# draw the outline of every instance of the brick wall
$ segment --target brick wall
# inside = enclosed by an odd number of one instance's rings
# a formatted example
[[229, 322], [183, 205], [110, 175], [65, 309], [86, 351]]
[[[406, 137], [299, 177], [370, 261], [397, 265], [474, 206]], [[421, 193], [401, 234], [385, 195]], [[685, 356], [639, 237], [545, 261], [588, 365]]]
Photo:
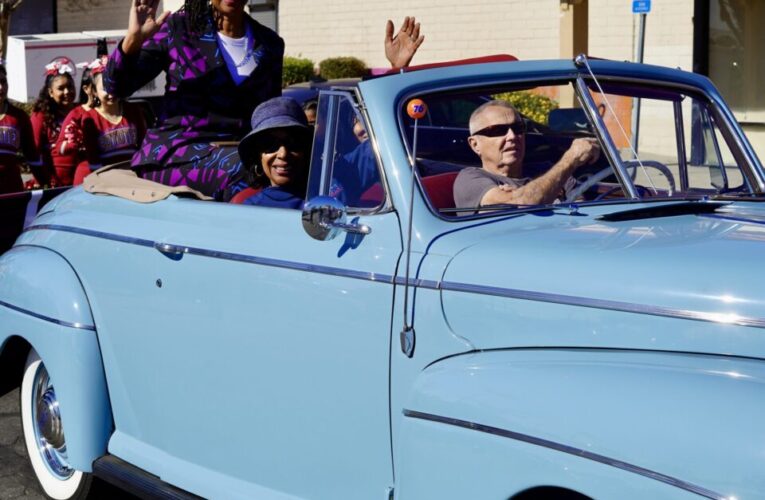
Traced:
[[[92, 31], [127, 29], [130, 0], [61, 0], [57, 2], [58, 32], [64, 33], [69, 32]], [[170, 10], [175, 10], [183, 4], [183, 0], [163, 0], [164, 8]], [[162, 12], [163, 7], [159, 6]]]
[[[421, 0], [415, 3], [396, 0], [358, 0], [351, 2], [344, 0], [280, 0], [279, 5], [280, 34], [286, 39], [288, 55], [308, 57], [318, 63], [321, 59], [339, 55], [355, 55], [374, 67], [386, 65], [382, 50], [383, 25], [386, 19], [391, 18], [398, 24], [405, 15], [414, 15], [423, 23], [426, 40], [415, 61], [422, 63], [497, 53], [510, 53], [524, 59], [559, 57], [559, 29], [560, 9], [558, 0], [487, 0], [471, 2], [444, 0]], [[691, 69], [693, 33], [693, 2], [688, 0], [673, 2], [653, 2], [653, 9], [647, 20], [645, 62]], [[594, 55], [622, 60], [633, 60], [633, 40], [637, 33], [637, 16], [632, 14], [630, 2], [625, 0], [589, 0], [589, 52]]]
[[58, 31], [62, 33], [71, 32], [103, 30], [126, 29], [127, 27], [130, 2], [126, 0], [62, 0], [57, 3]]
[[352, 2], [345, 0], [281, 0], [279, 4], [279, 31], [286, 42], [286, 54], [307, 57], [317, 63], [327, 57], [350, 55], [361, 58], [371, 67], [387, 67], [383, 49], [384, 28], [386, 19], [392, 19], [398, 28], [405, 15], [412, 15], [422, 22], [426, 40], [415, 60], [415, 64], [501, 53], [510, 53], [522, 59], [553, 57], [558, 53], [559, 39], [558, 0], [537, 0], [533, 2], [517, 0], [488, 0], [472, 2], [462, 2], [438, 0], [420, 0], [414, 3], [395, 0], [359, 0]]

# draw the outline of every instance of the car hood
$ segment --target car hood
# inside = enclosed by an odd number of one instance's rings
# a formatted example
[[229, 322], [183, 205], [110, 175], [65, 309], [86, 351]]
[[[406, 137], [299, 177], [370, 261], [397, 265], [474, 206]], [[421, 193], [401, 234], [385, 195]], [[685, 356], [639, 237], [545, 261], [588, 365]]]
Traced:
[[[714, 213], [645, 218], [615, 222], [601, 220], [601, 216], [621, 209], [613, 207], [584, 207], [575, 215], [564, 213], [528, 214], [471, 228], [473, 244], [456, 249], [440, 283], [445, 317], [454, 332], [480, 349], [547, 345], [554, 346], [655, 349], [765, 357], [765, 301], [763, 297], [765, 242], [765, 210], [753, 202], [726, 205]], [[453, 244], [457, 234], [465, 234], [462, 230], [449, 236]]]

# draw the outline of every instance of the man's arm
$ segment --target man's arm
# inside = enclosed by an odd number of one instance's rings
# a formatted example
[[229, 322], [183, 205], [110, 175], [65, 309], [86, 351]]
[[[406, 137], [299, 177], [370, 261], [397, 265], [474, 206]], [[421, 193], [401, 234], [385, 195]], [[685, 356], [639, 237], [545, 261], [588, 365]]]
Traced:
[[531, 205], [552, 203], [560, 192], [568, 179], [577, 168], [585, 164], [596, 162], [600, 154], [600, 147], [595, 139], [581, 138], [573, 141], [571, 146], [554, 166], [542, 175], [521, 187], [515, 188], [508, 186], [498, 186], [490, 190], [482, 197], [480, 205], [504, 204]]

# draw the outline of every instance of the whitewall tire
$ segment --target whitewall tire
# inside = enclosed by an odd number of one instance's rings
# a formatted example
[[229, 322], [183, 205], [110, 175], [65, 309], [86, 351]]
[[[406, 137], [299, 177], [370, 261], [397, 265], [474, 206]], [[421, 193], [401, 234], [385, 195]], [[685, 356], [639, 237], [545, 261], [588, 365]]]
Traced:
[[83, 499], [87, 497], [92, 480], [92, 476], [72, 468], [68, 461], [63, 426], [59, 413], [54, 386], [43, 363], [35, 351], [31, 350], [26, 361], [20, 394], [21, 417], [24, 440], [30, 463], [45, 495], [52, 499], [58, 500]]

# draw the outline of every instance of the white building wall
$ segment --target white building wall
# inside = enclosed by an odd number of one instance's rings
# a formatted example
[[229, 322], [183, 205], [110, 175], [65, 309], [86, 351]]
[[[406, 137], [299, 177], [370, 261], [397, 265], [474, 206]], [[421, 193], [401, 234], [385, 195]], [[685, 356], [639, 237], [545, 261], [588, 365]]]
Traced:
[[387, 67], [383, 46], [385, 21], [393, 19], [397, 30], [405, 15], [415, 16], [422, 24], [426, 39], [414, 62], [423, 63], [466, 58], [507, 52], [523, 59], [556, 57], [559, 45], [559, 0], [490, 0], [463, 2], [436, 0], [422, 0], [415, 2], [396, 0], [359, 0], [352, 2], [345, 0], [280, 0], [279, 5], [279, 21], [280, 35], [286, 40], [286, 55], [306, 57], [318, 64], [324, 58], [339, 56], [354, 56], [363, 60], [371, 67]]
[[[327, 57], [351, 55], [361, 58], [371, 67], [386, 66], [382, 46], [385, 20], [393, 19], [397, 26], [405, 15], [412, 15], [422, 22], [426, 40], [414, 62], [425, 63], [500, 53], [510, 53], [522, 59], [559, 58], [560, 0], [480, 0], [469, 2], [450, 0], [422, 0], [414, 3], [397, 0], [279, 0], [279, 32], [287, 42], [287, 55], [307, 57], [317, 63]], [[681, 0], [670, 2], [655, 2], [647, 20], [645, 62], [691, 69], [693, 40], [693, 0]], [[621, 60], [633, 60], [638, 16], [631, 13], [631, 3], [626, 0], [589, 0], [589, 53], [596, 56]]]

